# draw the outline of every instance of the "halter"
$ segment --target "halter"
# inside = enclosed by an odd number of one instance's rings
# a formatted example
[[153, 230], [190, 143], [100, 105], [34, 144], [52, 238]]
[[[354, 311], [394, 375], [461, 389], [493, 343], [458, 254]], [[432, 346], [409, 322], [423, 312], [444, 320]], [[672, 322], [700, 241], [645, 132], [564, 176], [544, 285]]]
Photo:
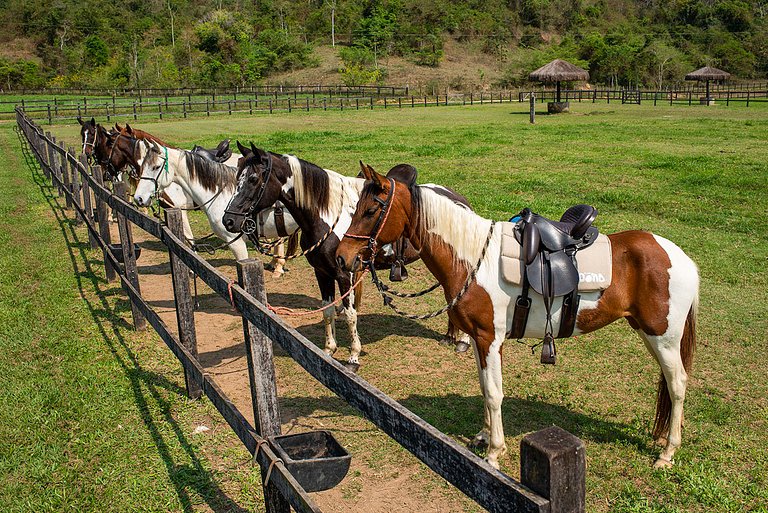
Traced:
[[267, 167], [263, 174], [263, 179], [256, 196], [248, 210], [244, 212], [231, 210], [230, 205], [236, 196], [232, 197], [224, 212], [226, 214], [243, 215], [245, 218], [241, 227], [241, 232], [249, 236], [258, 231], [258, 223], [253, 219], [251, 215], [261, 201], [266, 191], [266, 188], [271, 177], [273, 169], [273, 162], [271, 154], [267, 151]]
[[[159, 203], [159, 189], [158, 180], [159, 174], [155, 177], [146, 177], [142, 174], [137, 178], [140, 180], [148, 180], [153, 182], [154, 188], [151, 198], [157, 198]], [[169, 172], [168, 155], [168, 148], [163, 145], [164, 151], [164, 157], [162, 157], [164, 160], [163, 168], [167, 176]]]
[[373, 199], [381, 205], [381, 211], [370, 235], [353, 234], [348, 232], [343, 237], [358, 239], [368, 239], [367, 249], [369, 250], [370, 254], [369, 260], [363, 262], [364, 267], [369, 266], [373, 268], [374, 257], [378, 250], [378, 238], [382, 230], [390, 212], [395, 190], [395, 183], [393, 178], [387, 178], [390, 184], [390, 188], [387, 197], [384, 201], [376, 195]]
[[[121, 132], [117, 132], [117, 135], [110, 149], [110, 151], [105, 164], [107, 167], [111, 169], [113, 176], [117, 176], [121, 173], [114, 165], [112, 162], [112, 157], [120, 137], [125, 135]], [[141, 176], [137, 176], [137, 171], [133, 167], [129, 165], [129, 173], [133, 178], [141, 179]], [[136, 139], [131, 147], [135, 150]], [[166, 171], [167, 169], [167, 159], [166, 161]], [[167, 155], [167, 147], [166, 149], [166, 157]], [[94, 143], [95, 145], [95, 138]]]

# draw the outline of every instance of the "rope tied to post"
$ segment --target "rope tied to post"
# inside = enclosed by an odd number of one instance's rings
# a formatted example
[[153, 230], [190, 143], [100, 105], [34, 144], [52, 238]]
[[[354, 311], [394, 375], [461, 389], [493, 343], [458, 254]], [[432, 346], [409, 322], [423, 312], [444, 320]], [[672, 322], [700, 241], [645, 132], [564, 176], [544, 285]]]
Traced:
[[267, 308], [274, 313], [281, 316], [292, 317], [304, 317], [323, 312], [331, 307], [335, 307], [351, 294], [354, 290], [363, 280], [368, 270], [364, 270], [360, 275], [357, 281], [351, 285], [348, 291], [332, 302], [327, 304], [320, 308], [312, 310], [299, 312], [288, 307], [274, 306], [267, 303]]

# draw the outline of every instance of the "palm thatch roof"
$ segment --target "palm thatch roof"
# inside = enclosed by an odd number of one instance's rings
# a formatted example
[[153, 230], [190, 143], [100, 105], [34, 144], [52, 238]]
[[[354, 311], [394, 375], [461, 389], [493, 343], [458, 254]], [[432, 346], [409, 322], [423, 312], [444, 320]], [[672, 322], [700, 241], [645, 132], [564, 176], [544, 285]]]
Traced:
[[685, 80], [694, 80], [698, 81], [715, 80], [727, 80], [731, 76], [730, 73], [724, 71], [713, 67], [706, 66], [688, 74], [685, 76]]
[[564, 81], [589, 80], [589, 72], [562, 59], [556, 59], [551, 62], [532, 72], [529, 76], [530, 80], [535, 80], [543, 82], [557, 82]]

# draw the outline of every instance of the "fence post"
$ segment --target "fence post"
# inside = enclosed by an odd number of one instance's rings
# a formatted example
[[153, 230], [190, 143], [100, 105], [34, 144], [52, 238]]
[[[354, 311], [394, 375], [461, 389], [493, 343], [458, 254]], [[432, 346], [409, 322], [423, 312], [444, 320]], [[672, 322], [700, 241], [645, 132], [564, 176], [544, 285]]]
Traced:
[[[107, 206], [106, 202], [97, 194], [96, 199], [97, 220], [99, 227], [99, 232], [102, 239], [108, 246], [111, 242], [111, 234], [109, 224]], [[107, 257], [106, 252], [110, 250], [105, 248], [104, 262], [105, 260], [105, 275], [108, 282], [114, 282], [117, 278], [116, 271]], [[93, 171], [93, 175], [96, 181], [100, 186], [104, 186], [103, 174], [100, 166], [94, 166]]]
[[[198, 353], [194, 317], [194, 300], [191, 294], [189, 279], [189, 269], [175, 253], [169, 251], [177, 319], [180, 342], [188, 349], [193, 356], [197, 357]], [[166, 210], [166, 222], [170, 231], [180, 239], [184, 241], [182, 214], [181, 210], [175, 208]], [[185, 368], [185, 381], [188, 398], [197, 399], [202, 395], [201, 386], [191, 378]]]
[[729, 106], [730, 98], [730, 90], [728, 90], [727, 93], [726, 106]]
[[[70, 190], [72, 198], [72, 201], [75, 207], [82, 207], [81, 193], [79, 176], [79, 172], [76, 161], [74, 148], [70, 147], [66, 156], [71, 174], [71, 179]], [[75, 218], [77, 223], [82, 223], [83, 219], [78, 208], [75, 208]]]
[[186, 103], [185, 101], [182, 102], [183, 112], [183, 117], [186, 118], [187, 118], [187, 114]]
[[[51, 175], [53, 166], [52, 149], [45, 139], [41, 140], [42, 145], [42, 149], [41, 154], [44, 158], [45, 166], [43, 166], [44, 173], [47, 178], [51, 180]], [[50, 139], [51, 135], [49, 131], [44, 134]]]
[[[126, 278], [139, 293], [140, 289], [131, 225], [124, 215], [117, 211], [117, 217], [120, 241]], [[139, 331], [146, 328], [146, 320], [135, 304], [131, 300], [131, 307], [135, 330]], [[116, 195], [119, 199], [127, 200], [127, 184], [124, 182], [117, 182], [114, 187]]]
[[585, 513], [585, 477], [586, 465], [585, 446], [579, 438], [556, 426], [552, 426], [525, 436], [521, 441], [521, 483], [550, 501], [550, 508], [553, 513]]
[[530, 105], [530, 122], [531, 124], [535, 124], [535, 96], [532, 92], [530, 95], [529, 101]]
[[[94, 224], [93, 208], [90, 189], [90, 185], [87, 179], [83, 179], [82, 183], [83, 205], [83, 209], [85, 213], [85, 217], [84, 221], [93, 228]], [[97, 242], [90, 228], [88, 231], [90, 249], [94, 250], [98, 248]], [[86, 174], [87, 174], [89, 167], [86, 155], [81, 154], [79, 159], [82, 164]]]
[[64, 196], [63, 190], [63, 180], [60, 155], [57, 148], [58, 147], [57, 142], [55, 136], [50, 137], [52, 143], [51, 147], [53, 151], [53, 166], [52, 168], [54, 173], [57, 178], [57, 190], [59, 197]]
[[[254, 425], [258, 433], [264, 438], [281, 435], [281, 429], [276, 386], [272, 341], [257, 327], [243, 318], [243, 326], [252, 402], [254, 414]], [[238, 280], [241, 286], [259, 302], [266, 304], [267, 300], [264, 282], [262, 261], [252, 259], [248, 259], [237, 263]], [[266, 508], [269, 513], [289, 513], [290, 509], [287, 502], [272, 485], [268, 483], [264, 490]]]
[[747, 93], [746, 102], [746, 107], [749, 107], [750, 97], [750, 92], [748, 89]]

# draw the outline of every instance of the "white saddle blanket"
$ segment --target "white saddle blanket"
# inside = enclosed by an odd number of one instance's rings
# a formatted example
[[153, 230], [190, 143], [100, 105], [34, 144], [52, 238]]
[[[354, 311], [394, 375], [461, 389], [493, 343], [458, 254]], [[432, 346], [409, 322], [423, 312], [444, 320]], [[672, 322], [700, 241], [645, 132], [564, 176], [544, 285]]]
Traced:
[[[610, 240], [606, 235], [600, 234], [595, 242], [589, 247], [576, 253], [579, 276], [578, 290], [582, 292], [591, 292], [605, 290], [611, 284], [612, 276], [612, 257]], [[501, 275], [504, 280], [515, 285], [521, 285], [523, 276], [524, 264], [521, 259], [521, 246], [514, 237], [514, 223], [504, 221], [502, 228], [501, 257]]]

